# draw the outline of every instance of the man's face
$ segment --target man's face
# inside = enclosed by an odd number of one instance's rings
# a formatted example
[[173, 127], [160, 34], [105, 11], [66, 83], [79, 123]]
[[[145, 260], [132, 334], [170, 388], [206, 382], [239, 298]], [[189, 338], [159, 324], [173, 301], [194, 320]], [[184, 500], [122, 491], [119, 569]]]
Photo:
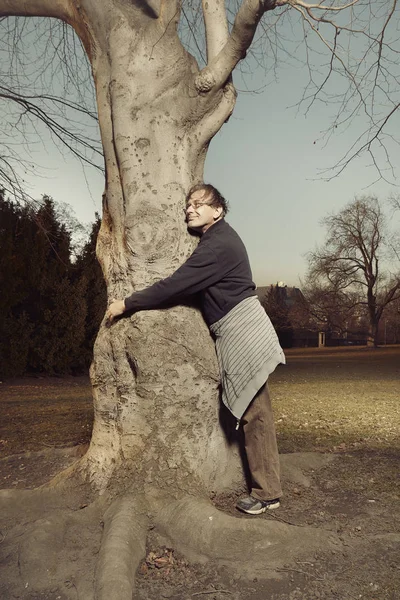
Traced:
[[188, 227], [204, 233], [208, 228], [221, 218], [222, 214], [222, 207], [215, 208], [209, 204], [212, 200], [211, 196], [204, 190], [197, 190], [191, 195], [186, 206], [186, 218], [188, 225]]

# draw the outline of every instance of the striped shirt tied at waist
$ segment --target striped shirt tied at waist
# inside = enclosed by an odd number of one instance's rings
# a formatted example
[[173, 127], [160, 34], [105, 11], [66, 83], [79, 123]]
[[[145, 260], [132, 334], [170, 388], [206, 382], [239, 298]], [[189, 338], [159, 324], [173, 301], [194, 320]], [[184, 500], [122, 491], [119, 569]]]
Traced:
[[267, 380], [278, 364], [285, 364], [286, 360], [273, 325], [256, 296], [252, 296], [242, 301], [221, 319], [209, 327], [216, 339], [216, 349], [222, 385], [222, 400], [227, 407], [239, 421], [254, 397]]

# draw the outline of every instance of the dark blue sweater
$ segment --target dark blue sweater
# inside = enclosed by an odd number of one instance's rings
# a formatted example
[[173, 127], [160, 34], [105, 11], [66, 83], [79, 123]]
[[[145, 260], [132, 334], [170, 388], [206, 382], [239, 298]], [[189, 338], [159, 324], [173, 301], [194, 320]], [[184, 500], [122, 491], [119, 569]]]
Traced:
[[221, 219], [211, 226], [202, 236], [199, 244], [188, 260], [169, 277], [159, 281], [144, 290], [135, 292], [125, 300], [126, 309], [130, 311], [148, 310], [158, 308], [165, 304], [178, 303], [181, 298], [200, 293], [201, 304], [205, 321], [210, 325], [225, 316], [233, 307], [246, 298], [256, 294], [247, 252], [241, 239], [225, 220]]

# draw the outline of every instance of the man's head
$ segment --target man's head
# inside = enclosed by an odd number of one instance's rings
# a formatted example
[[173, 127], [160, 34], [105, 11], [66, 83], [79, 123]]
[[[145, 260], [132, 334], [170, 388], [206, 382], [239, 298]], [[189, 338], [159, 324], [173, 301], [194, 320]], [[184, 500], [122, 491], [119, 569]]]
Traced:
[[228, 210], [228, 205], [225, 199], [215, 187], [209, 184], [200, 183], [193, 186], [189, 191], [186, 198], [186, 219], [189, 227], [203, 233], [213, 224], [225, 216]]

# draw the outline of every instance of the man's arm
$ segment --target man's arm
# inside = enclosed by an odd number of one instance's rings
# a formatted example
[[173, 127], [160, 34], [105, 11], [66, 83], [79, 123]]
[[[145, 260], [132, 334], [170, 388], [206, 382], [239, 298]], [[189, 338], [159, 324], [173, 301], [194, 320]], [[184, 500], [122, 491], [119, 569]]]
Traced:
[[108, 309], [107, 314], [110, 320], [126, 311], [134, 311], [155, 309], [168, 302], [187, 296], [192, 295], [212, 285], [221, 279], [224, 274], [224, 269], [213, 250], [206, 244], [200, 244], [187, 261], [170, 276], [157, 282], [145, 289], [135, 292], [124, 300], [113, 300]]

